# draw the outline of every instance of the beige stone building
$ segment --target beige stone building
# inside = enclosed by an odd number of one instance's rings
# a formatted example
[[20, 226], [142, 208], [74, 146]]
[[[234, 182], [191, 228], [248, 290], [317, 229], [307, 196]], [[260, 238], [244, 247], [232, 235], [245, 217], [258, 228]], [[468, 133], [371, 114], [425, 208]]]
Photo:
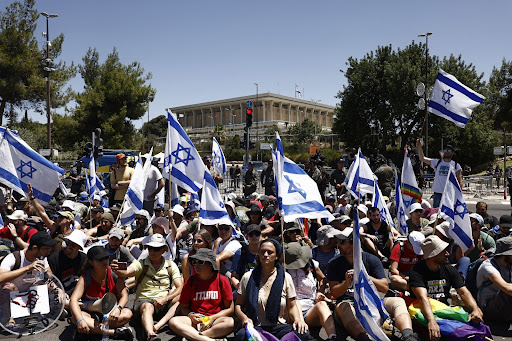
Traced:
[[170, 108], [176, 115], [182, 125], [189, 135], [197, 137], [209, 135], [213, 127], [219, 124], [224, 125], [227, 135], [242, 134], [246, 118], [246, 101], [253, 101], [253, 125], [251, 129], [251, 135], [264, 132], [266, 128], [277, 125], [284, 130], [290, 125], [294, 125], [307, 118], [322, 126], [322, 133], [330, 133], [332, 126], [335, 107], [317, 102], [270, 93], [260, 94], [214, 101]]

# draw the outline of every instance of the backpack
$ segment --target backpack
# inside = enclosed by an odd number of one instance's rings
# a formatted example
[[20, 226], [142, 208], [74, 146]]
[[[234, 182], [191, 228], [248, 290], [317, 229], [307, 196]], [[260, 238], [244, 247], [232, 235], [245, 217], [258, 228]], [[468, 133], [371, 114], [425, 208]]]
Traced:
[[[136, 282], [134, 287], [133, 290], [136, 291], [138, 286], [146, 276], [149, 269], [149, 265], [145, 264], [143, 267], [142, 271]], [[166, 269], [171, 280], [170, 282], [172, 287], [172, 276], [171, 274], [172, 268], [169, 260], [165, 260], [166, 265]]]
[[486, 259], [491, 259], [491, 264], [498, 269], [498, 265], [494, 259], [492, 253], [486, 252], [485, 254], [469, 265], [465, 281], [465, 285], [472, 295], [476, 301], [478, 297], [478, 292], [484, 288], [492, 284], [493, 281], [487, 280], [483, 283], [481, 287], [478, 287], [476, 283], [477, 274], [478, 270], [482, 264]]

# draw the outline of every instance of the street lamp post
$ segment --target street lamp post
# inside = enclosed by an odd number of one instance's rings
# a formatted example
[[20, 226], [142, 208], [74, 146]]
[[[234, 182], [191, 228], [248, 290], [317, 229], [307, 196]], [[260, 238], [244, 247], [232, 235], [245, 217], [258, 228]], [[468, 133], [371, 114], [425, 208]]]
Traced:
[[[256, 143], [257, 143], [259, 139], [259, 119], [257, 107], [259, 88], [258, 83], [253, 83], [256, 87], [256, 102], [254, 103], [256, 119], [256, 136], [257, 134]], [[259, 154], [257, 150], [256, 154], [257, 156], [257, 161], [259, 158]]]
[[56, 14], [50, 14], [43, 12], [40, 14], [46, 17], [46, 30], [43, 34], [46, 38], [46, 60], [45, 58], [46, 66], [43, 68], [46, 73], [46, 100], [47, 122], [47, 147], [50, 151], [50, 160], [53, 161], [53, 153], [51, 141], [51, 125], [50, 102], [50, 73], [54, 70], [52, 66], [53, 61], [50, 57], [49, 48], [51, 47], [51, 43], [49, 39], [49, 18], [54, 18], [59, 16]]
[[[418, 37], [426, 37], [425, 54], [425, 88], [427, 88], [428, 76], [428, 37], [433, 34], [431, 33], [433, 32], [426, 32], [428, 33], [418, 35]], [[425, 156], [429, 157], [428, 156], [428, 131], [429, 127], [428, 120], [428, 116], [427, 95], [427, 90], [424, 91], [425, 109], [425, 123], [426, 127], [425, 144], [426, 147], [425, 152]]]
[[[312, 119], [314, 116], [314, 112], [315, 114], [316, 107], [319, 102], [321, 102], [321, 100], [317, 100], [311, 99], [312, 102], [315, 103], [312, 115]], [[316, 128], [316, 124], [313, 119], [315, 134], [315, 140], [316, 138], [316, 133], [317, 135]]]

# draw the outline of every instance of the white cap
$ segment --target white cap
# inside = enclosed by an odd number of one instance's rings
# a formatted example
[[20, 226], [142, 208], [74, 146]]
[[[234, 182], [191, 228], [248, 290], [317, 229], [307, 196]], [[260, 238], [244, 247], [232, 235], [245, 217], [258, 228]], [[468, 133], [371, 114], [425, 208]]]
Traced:
[[7, 215], [6, 217], [11, 220], [25, 220], [25, 222], [28, 218], [28, 215], [22, 210], [15, 210], [11, 215]]
[[85, 234], [85, 233], [80, 230], [75, 230], [68, 236], [64, 237], [65, 240], [68, 240], [80, 246], [80, 248], [82, 251], [84, 247], [86, 242], [87, 242], [88, 238]]
[[426, 238], [423, 233], [422, 233], [418, 231], [414, 231], [410, 233], [409, 234], [408, 239], [409, 241], [413, 247], [414, 252], [418, 255], [423, 255], [423, 250], [422, 252], [421, 245], [422, 241]]
[[368, 212], [368, 207], [362, 204], [360, 204], [357, 206], [357, 210], [363, 212], [366, 216]]
[[172, 208], [172, 212], [175, 213], [179, 214], [180, 216], [184, 216], [184, 207], [178, 204], [176, 205]]
[[233, 211], [235, 210], [235, 206], [234, 202], [230, 201], [228, 201], [224, 204], [227, 206], [230, 206], [233, 210]]
[[74, 210], [74, 205], [73, 201], [69, 200], [64, 200], [61, 206], [61, 208], [67, 208], [73, 210]]
[[476, 213], [471, 213], [469, 216], [469, 217], [474, 219], [478, 221], [478, 222], [482, 227], [484, 224], [484, 220], [480, 214]]
[[423, 211], [423, 208], [421, 204], [419, 203], [413, 203], [410, 207], [410, 213], [411, 213], [415, 211], [419, 210]]
[[228, 199], [231, 200], [236, 198], [236, 194], [234, 193], [229, 193], [227, 196]]
[[93, 196], [93, 201], [96, 200], [101, 201], [101, 197], [97, 194], [96, 194], [94, 195]]
[[439, 224], [436, 226], [436, 230], [440, 232], [443, 236], [447, 238], [452, 239], [449, 233], [450, 225], [451, 224], [447, 221], [443, 221], [443, 222]]
[[333, 235], [340, 240], [348, 239], [351, 238], [353, 232], [353, 228], [347, 227], [345, 229], [341, 231], [337, 230], [333, 231]]
[[107, 196], [107, 192], [104, 190], [102, 190], [98, 192], [98, 195], [101, 197], [105, 196], [106, 194]]

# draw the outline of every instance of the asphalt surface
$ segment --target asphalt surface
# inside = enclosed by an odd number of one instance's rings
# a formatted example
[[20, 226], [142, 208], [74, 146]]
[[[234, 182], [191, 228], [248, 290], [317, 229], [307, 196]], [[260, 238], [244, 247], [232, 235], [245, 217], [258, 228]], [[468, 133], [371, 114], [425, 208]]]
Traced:
[[[75, 328], [65, 321], [57, 321], [51, 328], [42, 333], [18, 337], [19, 336], [10, 334], [4, 331], [0, 332], [0, 339], [15, 339], [17, 338], [28, 341], [54, 341], [56, 340], [69, 341], [73, 340]], [[469, 211], [475, 211], [475, 206], [478, 201], [485, 201], [488, 205], [488, 213], [497, 217], [506, 214], [511, 214], [512, 210], [510, 204], [510, 198], [504, 199], [502, 194], [495, 194], [481, 198], [475, 198], [473, 194], [465, 194], [465, 198]], [[512, 341], [512, 330], [511, 326], [503, 325], [496, 325], [490, 324], [491, 330], [493, 335], [493, 339], [498, 341], [507, 340]], [[181, 341], [183, 338], [176, 336], [167, 326], [158, 333], [162, 340]], [[312, 340], [322, 340], [326, 337], [324, 331], [314, 330]], [[141, 327], [137, 327], [132, 321], [132, 326], [135, 326], [135, 331], [140, 334]], [[339, 333], [339, 340], [347, 339], [352, 340], [351, 338], [347, 338]], [[134, 339], [139, 340], [145, 340], [141, 334]], [[234, 340], [233, 334], [229, 334], [227, 340]], [[429, 199], [427, 196], [423, 199]], [[100, 337], [95, 339], [101, 340]]]

